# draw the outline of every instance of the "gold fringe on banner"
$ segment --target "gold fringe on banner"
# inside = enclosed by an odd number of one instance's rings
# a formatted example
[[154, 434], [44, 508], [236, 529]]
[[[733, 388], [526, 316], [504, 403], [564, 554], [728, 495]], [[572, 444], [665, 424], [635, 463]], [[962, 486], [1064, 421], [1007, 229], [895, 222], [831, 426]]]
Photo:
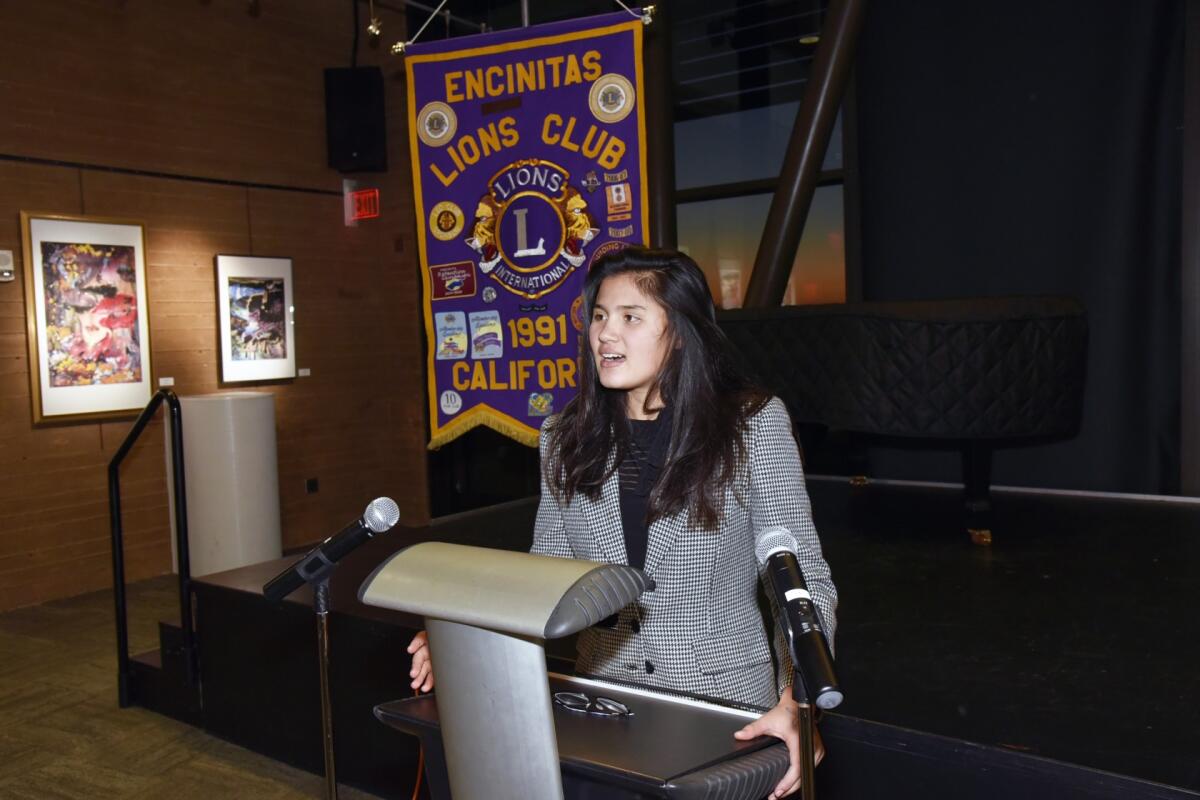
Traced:
[[536, 448], [539, 443], [539, 431], [517, 422], [506, 415], [496, 412], [485, 406], [478, 406], [433, 434], [428, 445], [428, 450], [436, 450], [476, 427], [485, 426], [526, 446]]

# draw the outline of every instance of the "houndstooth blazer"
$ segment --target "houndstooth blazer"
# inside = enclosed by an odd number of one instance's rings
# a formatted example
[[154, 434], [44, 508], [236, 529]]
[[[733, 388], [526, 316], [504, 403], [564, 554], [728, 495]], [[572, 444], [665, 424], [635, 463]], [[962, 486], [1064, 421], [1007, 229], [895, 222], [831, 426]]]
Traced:
[[[754, 552], [754, 533], [777, 525], [788, 529], [799, 542], [798, 560], [832, 646], [837, 596], [812, 520], [800, 461], [787, 410], [776, 397], [748, 421], [747, 459], [725, 492], [722, 519], [716, 531], [702, 529], [683, 512], [650, 524], [644, 572], [656, 581], [656, 589], [621, 611], [615, 628], [591, 627], [580, 634], [577, 665], [579, 671], [766, 707], [774, 707], [784, 686], [791, 682], [791, 664], [781, 632], [775, 640], [780, 676], [775, 677], [764, 623], [755, 592], [760, 575]], [[557, 501], [544, 480], [531, 551], [536, 554], [627, 564], [618, 497], [619, 479], [615, 469], [604, 485], [598, 503], [578, 494], [566, 505]], [[547, 432], [556, 418], [551, 417], [542, 425], [541, 458], [547, 459]]]

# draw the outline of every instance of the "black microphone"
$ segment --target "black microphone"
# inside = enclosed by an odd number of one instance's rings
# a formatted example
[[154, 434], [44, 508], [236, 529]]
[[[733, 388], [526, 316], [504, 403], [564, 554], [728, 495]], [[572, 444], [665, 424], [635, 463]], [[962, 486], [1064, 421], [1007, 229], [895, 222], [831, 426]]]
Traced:
[[808, 590], [797, 561], [798, 541], [786, 528], [776, 527], [756, 534], [755, 550], [758, 563], [765, 569], [777, 601], [795, 669], [795, 680], [801, 680], [807, 695], [819, 708], [827, 710], [835, 708], [844, 700], [834, 670], [833, 661], [817, 609]]
[[263, 594], [269, 600], [277, 602], [305, 584], [324, 577], [340, 559], [376, 534], [386, 532], [398, 522], [400, 514], [397, 504], [387, 496], [374, 499], [367, 507], [362, 518], [351, 523], [341, 531], [325, 540], [311, 550], [297, 562], [274, 577], [263, 588]]

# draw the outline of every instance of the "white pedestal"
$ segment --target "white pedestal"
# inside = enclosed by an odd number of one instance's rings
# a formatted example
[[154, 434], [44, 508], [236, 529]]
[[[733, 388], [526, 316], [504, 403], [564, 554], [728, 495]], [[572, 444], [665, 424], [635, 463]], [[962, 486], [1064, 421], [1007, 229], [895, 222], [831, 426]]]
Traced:
[[[273, 394], [257, 392], [230, 392], [179, 398], [182, 410], [190, 570], [195, 577], [277, 558], [282, 556], [274, 403]], [[171, 510], [173, 568], [178, 572], [178, 556], [175, 543], [173, 482], [168, 478]], [[170, 476], [170, 434], [166, 436], [168, 472]]]

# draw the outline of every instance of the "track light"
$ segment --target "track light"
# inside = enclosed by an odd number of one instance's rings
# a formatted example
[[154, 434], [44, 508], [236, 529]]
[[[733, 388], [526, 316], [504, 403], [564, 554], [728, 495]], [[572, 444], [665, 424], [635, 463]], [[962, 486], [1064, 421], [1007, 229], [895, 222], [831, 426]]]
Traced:
[[373, 0], [369, 0], [369, 10], [370, 22], [367, 28], [368, 33], [373, 43], [377, 41], [381, 34], [382, 28], [382, 22], [380, 18], [375, 15], [374, 9]]

